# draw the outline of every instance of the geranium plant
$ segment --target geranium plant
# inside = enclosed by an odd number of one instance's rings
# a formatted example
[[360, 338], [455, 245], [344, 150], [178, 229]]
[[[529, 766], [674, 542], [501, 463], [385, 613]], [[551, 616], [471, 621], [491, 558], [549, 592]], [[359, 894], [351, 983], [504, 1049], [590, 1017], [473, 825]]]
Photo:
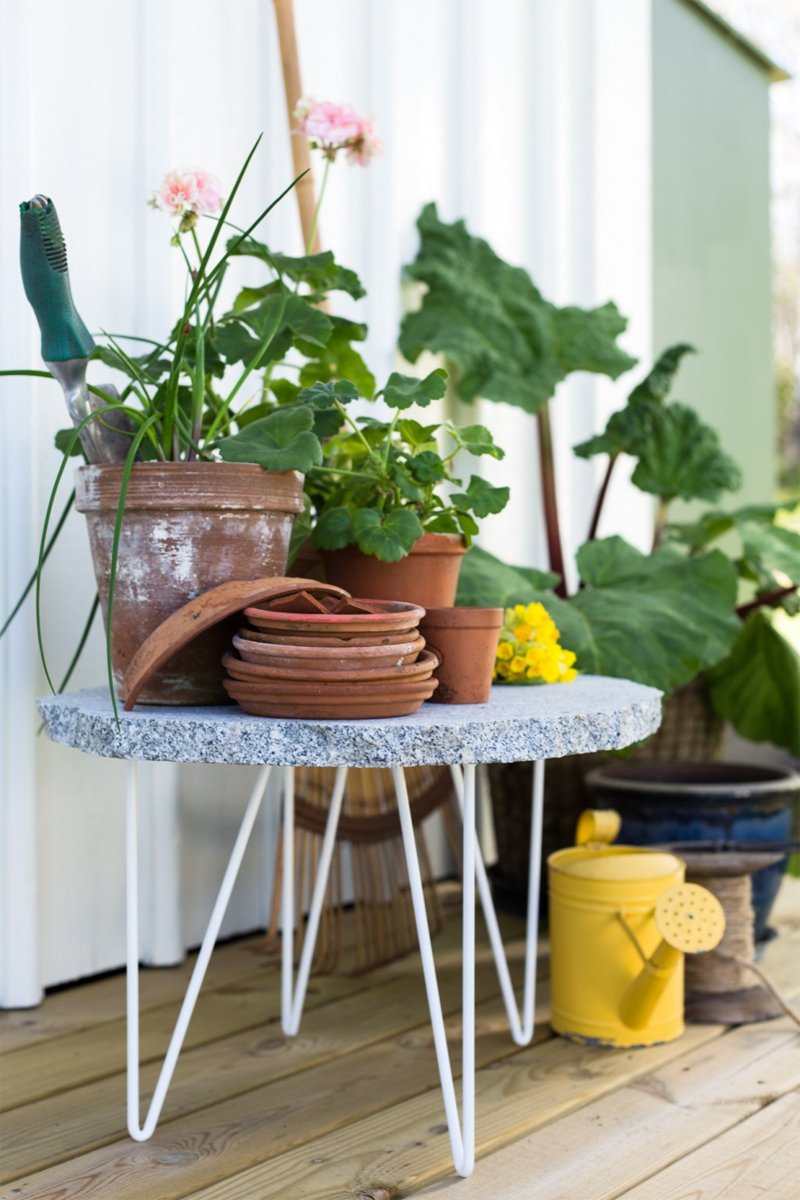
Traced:
[[[668, 348], [601, 433], [575, 448], [579, 456], [608, 455], [606, 472], [589, 525], [589, 539], [576, 553], [580, 587], [567, 598], [548, 409], [558, 383], [574, 370], [596, 371], [615, 378], [635, 364], [615, 343], [626, 322], [611, 303], [590, 311], [548, 303], [523, 269], [506, 264], [485, 241], [469, 234], [463, 222], [444, 224], [431, 204], [419, 216], [420, 251], [408, 274], [427, 285], [420, 309], [404, 318], [399, 347], [412, 362], [424, 350], [441, 351], [454, 366], [454, 387], [464, 401], [480, 396], [534, 413], [537, 422], [550, 571], [511, 567], [475, 546], [461, 569], [459, 603], [504, 605], [541, 600], [552, 615], [580, 670], [633, 679], [671, 692], [705, 672], [713, 706], [746, 737], [777, 742], [800, 754], [800, 600], [800, 533], [781, 525], [781, 509], [770, 504], [726, 512], [713, 509], [690, 524], [670, 525], [670, 506], [676, 498], [716, 503], [724, 492], [738, 489], [742, 476], [715, 434], [689, 406], [667, 399], [681, 361], [692, 348], [683, 344]], [[609, 481], [621, 454], [634, 458], [633, 484], [656, 498], [654, 549], [645, 555], [620, 537], [598, 537]]]
[[425, 424], [406, 414], [411, 407], [424, 408], [445, 394], [445, 372], [437, 370], [422, 379], [393, 373], [377, 395], [394, 414], [384, 421], [370, 415], [352, 416], [346, 406], [358, 398], [358, 391], [350, 381], [320, 383], [299, 393], [299, 403], [315, 407], [318, 421], [326, 423], [331, 435], [325, 441], [323, 463], [308, 470], [305, 489], [312, 505], [312, 540], [319, 549], [333, 550], [352, 545], [384, 561], [393, 562], [407, 555], [417, 539], [425, 532], [458, 534], [470, 544], [481, 518], [502, 511], [509, 499], [509, 487], [493, 487], [474, 474], [466, 485], [452, 473], [458, 452], [502, 458], [503, 452], [483, 425], [457, 426], [449, 422]]

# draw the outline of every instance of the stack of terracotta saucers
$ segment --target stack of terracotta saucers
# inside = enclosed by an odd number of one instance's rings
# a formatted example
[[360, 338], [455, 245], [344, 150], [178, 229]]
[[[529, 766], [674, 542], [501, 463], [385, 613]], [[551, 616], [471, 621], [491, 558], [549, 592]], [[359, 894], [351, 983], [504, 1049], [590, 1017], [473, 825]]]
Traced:
[[224, 685], [229, 695], [249, 714], [270, 717], [343, 718], [404, 716], [416, 711], [438, 686], [433, 674], [438, 658], [427, 650], [417, 628], [426, 610], [406, 602], [356, 600], [309, 589], [281, 597], [265, 607], [246, 607], [244, 614], [249, 624], [232, 641], [237, 654], [227, 654], [222, 661], [228, 675]]

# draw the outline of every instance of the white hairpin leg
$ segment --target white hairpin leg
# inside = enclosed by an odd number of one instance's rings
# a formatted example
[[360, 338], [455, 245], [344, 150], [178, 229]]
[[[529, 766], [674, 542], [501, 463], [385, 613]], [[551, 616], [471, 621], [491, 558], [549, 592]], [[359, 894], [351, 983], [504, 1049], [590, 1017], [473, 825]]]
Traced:
[[[475, 869], [479, 894], [496, 966], [498, 977], [512, 1037], [517, 1045], [527, 1045], [534, 1034], [535, 1016], [538, 917], [541, 874], [541, 849], [544, 773], [544, 762], [540, 760], [533, 763], [533, 778], [525, 960], [522, 1011], [518, 1008], [486, 871], [479, 848], [475, 851]], [[466, 824], [465, 780], [459, 767], [454, 765], [451, 769], [457, 798]], [[466, 886], [467, 868], [465, 860], [463, 871]]]
[[131, 761], [128, 766], [126, 793], [127, 960], [127, 1117], [130, 1136], [138, 1141], [148, 1140], [155, 1130], [215, 943], [268, 781], [271, 767], [261, 769], [247, 805], [221, 884], [147, 1113], [144, 1123], [140, 1125], [139, 995], [138, 902], [138, 787], [137, 764]]
[[438, 1067], [455, 1169], [462, 1176], [470, 1175], [474, 1165], [475, 1026], [474, 1021], [475, 1000], [474, 989], [475, 961], [475, 766], [470, 764], [465, 767], [463, 781], [463, 861], [464, 865], [462, 951], [462, 1106], [460, 1121], [437, 979], [407, 788], [402, 767], [392, 767], [413, 906]]
[[288, 1036], [295, 1036], [299, 1029], [329, 873], [347, 777], [347, 768], [341, 766], [337, 771], [311, 901], [296, 982], [293, 990], [294, 916], [294, 775], [293, 768], [283, 768], [283, 853], [281, 921], [282, 943], [281, 1015], [283, 1032]]

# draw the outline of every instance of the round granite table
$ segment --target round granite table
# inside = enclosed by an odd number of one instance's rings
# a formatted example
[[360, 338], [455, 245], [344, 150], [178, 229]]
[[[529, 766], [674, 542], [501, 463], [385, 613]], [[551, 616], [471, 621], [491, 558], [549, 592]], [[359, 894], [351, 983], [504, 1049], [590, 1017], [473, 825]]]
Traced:
[[[455, 1167], [462, 1176], [471, 1173], [474, 1161], [474, 989], [476, 884], [489, 934], [512, 1037], [517, 1044], [527, 1044], [533, 1035], [544, 759], [621, 748], [649, 736], [661, 723], [661, 693], [618, 678], [583, 676], [568, 685], [494, 687], [489, 703], [470, 707], [426, 703], [414, 716], [377, 720], [299, 720], [252, 718], [234, 707], [168, 708], [141, 706], [116, 718], [107, 691], [99, 689], [39, 700], [46, 731], [53, 740], [91, 754], [127, 760], [127, 1000], [128, 1130], [135, 1140], [149, 1139], [156, 1126], [221, 923], [272, 769], [281, 769], [283, 814], [281, 1025], [288, 1036], [298, 1033], [348, 770], [361, 767], [388, 767], [392, 770], [443, 1097]], [[145, 1121], [140, 1125], [139, 1070], [138, 907], [138, 811], [136, 762], [143, 760], [195, 763], [258, 764], [261, 768], [232, 850]], [[459, 1115], [404, 772], [404, 766], [449, 764], [463, 816], [462, 1107]], [[477, 763], [534, 761], [526, 954], [522, 1010], [518, 1007], [475, 831], [475, 770]], [[338, 767], [295, 982], [294, 978], [294, 766]]]

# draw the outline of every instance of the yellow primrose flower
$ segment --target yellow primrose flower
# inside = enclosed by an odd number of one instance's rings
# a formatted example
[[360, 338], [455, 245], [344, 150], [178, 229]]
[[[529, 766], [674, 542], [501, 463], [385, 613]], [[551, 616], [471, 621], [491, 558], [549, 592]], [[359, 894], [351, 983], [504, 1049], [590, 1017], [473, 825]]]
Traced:
[[512, 614], [521, 621], [526, 619], [526, 610], [525, 606], [521, 604], [518, 604], [514, 606], [513, 610], [508, 610], [509, 619], [511, 619]]
[[497, 651], [497, 658], [500, 660], [506, 660], [512, 658], [514, 654], [514, 649], [512, 643], [508, 641], [501, 641], [498, 646]]
[[526, 642], [531, 639], [533, 632], [529, 624], [520, 624], [514, 628], [513, 632], [518, 641], [522, 642]]
[[524, 657], [520, 656], [515, 656], [512, 660], [510, 666], [511, 672], [516, 675], [523, 674], [527, 666]]

